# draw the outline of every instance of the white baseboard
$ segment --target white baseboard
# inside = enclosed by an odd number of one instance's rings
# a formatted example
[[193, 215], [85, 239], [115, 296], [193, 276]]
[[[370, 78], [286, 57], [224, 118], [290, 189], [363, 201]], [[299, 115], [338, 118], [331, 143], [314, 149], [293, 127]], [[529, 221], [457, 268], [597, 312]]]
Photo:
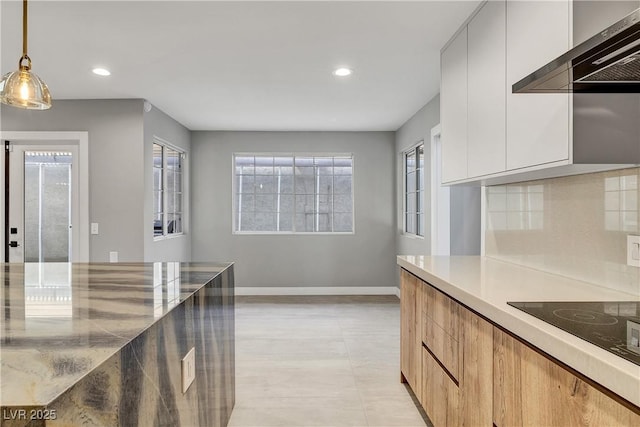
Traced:
[[299, 296], [312, 295], [397, 295], [399, 298], [399, 289], [396, 287], [235, 287], [235, 295], [242, 296], [277, 295], [295, 295]]

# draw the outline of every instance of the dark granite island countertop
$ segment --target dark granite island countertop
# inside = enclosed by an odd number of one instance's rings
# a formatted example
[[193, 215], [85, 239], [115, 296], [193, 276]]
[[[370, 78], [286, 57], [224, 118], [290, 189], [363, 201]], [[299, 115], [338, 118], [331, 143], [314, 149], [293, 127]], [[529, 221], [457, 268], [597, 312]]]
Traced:
[[[0, 264], [0, 304], [2, 308], [0, 332], [0, 422], [3, 426], [72, 425], [110, 426], [117, 425], [226, 426], [234, 403], [234, 294], [233, 265], [229, 263], [164, 263], [54, 263]], [[196, 379], [186, 392], [182, 393], [181, 360], [191, 348], [195, 348]]]

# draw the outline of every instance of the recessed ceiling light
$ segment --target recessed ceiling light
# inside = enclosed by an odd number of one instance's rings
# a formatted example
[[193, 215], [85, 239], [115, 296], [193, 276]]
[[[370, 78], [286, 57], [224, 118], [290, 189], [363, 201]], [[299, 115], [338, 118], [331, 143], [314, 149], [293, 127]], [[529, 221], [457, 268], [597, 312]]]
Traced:
[[352, 74], [352, 70], [348, 68], [337, 68], [333, 73], [335, 76], [344, 77], [348, 76]]
[[91, 71], [95, 74], [101, 76], [107, 76], [111, 75], [111, 72], [108, 70], [104, 68], [95, 68]]

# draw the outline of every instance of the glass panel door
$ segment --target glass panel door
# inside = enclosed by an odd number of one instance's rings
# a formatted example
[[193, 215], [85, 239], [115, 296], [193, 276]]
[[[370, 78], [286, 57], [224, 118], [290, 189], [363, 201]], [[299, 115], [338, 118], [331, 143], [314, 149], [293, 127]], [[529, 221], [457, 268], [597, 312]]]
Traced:
[[72, 257], [73, 232], [71, 225], [74, 219], [72, 213], [74, 184], [73, 162], [77, 154], [73, 148], [49, 147], [38, 146], [25, 142], [18, 145], [11, 145], [9, 152], [9, 175], [5, 182], [8, 195], [5, 201], [8, 212], [8, 238], [4, 244], [8, 261], [13, 263], [34, 262], [70, 262]]
[[56, 152], [26, 151], [24, 158], [24, 261], [29, 262], [69, 262], [71, 253], [71, 177], [72, 153], [66, 152]]

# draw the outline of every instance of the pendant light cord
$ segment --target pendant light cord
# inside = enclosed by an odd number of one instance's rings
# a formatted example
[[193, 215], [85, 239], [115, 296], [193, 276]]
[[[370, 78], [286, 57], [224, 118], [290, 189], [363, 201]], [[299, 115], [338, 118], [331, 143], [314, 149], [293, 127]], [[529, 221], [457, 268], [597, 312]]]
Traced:
[[27, 56], [27, 35], [28, 31], [27, 30], [28, 26], [27, 15], [28, 13], [27, 0], [23, 0], [23, 58]]
[[[20, 59], [19, 64], [19, 69], [30, 70], [31, 68], [31, 60], [27, 53], [27, 48], [28, 42], [27, 44], [28, 26], [28, 9], [27, 0], [23, 0], [23, 53]], [[26, 61], [26, 65], [23, 65], [23, 61]]]

